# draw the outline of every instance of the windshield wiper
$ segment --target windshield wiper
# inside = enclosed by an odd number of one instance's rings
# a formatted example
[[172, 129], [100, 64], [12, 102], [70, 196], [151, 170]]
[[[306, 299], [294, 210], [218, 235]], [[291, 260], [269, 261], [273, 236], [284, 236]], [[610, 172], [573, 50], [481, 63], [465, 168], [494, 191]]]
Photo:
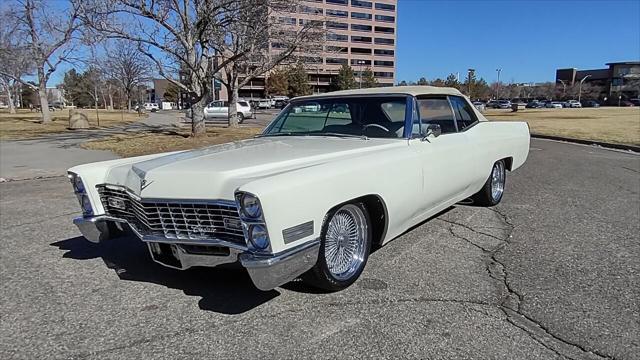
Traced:
[[313, 136], [328, 136], [346, 138], [358, 138], [364, 140], [369, 140], [368, 136], [362, 135], [346, 134], [342, 133], [328, 132], [322, 132], [318, 133], [312, 133], [308, 135]]

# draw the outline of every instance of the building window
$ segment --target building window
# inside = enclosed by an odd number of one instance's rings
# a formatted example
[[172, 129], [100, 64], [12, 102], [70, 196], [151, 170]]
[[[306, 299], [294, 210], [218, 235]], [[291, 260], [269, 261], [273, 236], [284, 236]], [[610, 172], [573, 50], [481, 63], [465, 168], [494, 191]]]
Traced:
[[340, 65], [347, 64], [347, 59], [339, 58], [326, 58], [326, 64], [329, 65]]
[[284, 44], [279, 42], [272, 42], [271, 45], [272, 48], [276, 49], [280, 49], [287, 48], [287, 45]]
[[299, 25], [301, 25], [302, 26], [307, 24], [320, 26], [321, 27], [323, 22], [320, 20], [303, 19], [299, 19]]
[[368, 1], [356, 0], [351, 0], [351, 5], [354, 7], [371, 8], [372, 8], [372, 2]]
[[375, 44], [384, 45], [394, 45], [394, 39], [382, 38], [375, 38]]
[[374, 63], [375, 66], [392, 67], [394, 66], [394, 62], [392, 61], [375, 60]]
[[346, 23], [336, 22], [332, 21], [328, 21], [326, 24], [327, 28], [331, 29], [348, 30], [348, 24]]
[[[364, 13], [357, 12], [351, 12], [351, 17], [352, 19], [371, 20], [373, 15]], [[377, 15], [376, 16], [377, 18]]]
[[369, 25], [353, 24], [351, 25], [351, 29], [352, 31], [371, 32], [372, 28], [373, 27]]
[[304, 5], [300, 7], [300, 11], [298, 12], [305, 13], [318, 15], [322, 15], [323, 13], [323, 9], [321, 8], [306, 6]]
[[347, 6], [348, 4], [348, 0], [326, 0], [326, 3], [329, 4], [340, 5]]
[[389, 4], [380, 3], [376, 3], [375, 5], [375, 9], [378, 10], [384, 10], [391, 11], [395, 11], [395, 5]]
[[310, 64], [321, 64], [323, 63], [323, 59], [320, 57], [315, 57], [305, 56], [300, 59], [305, 63]]
[[387, 22], [395, 22], [395, 18], [394, 16], [380, 15], [375, 15], [375, 19], [376, 21]]
[[395, 32], [395, 28], [391, 27], [376, 26], [375, 28], [375, 32], [379, 33], [394, 34]]
[[387, 78], [393, 78], [394, 74], [393, 72], [374, 72], [374, 77]]
[[325, 38], [329, 41], [348, 41], [348, 36], [346, 35], [332, 33], [328, 33]]
[[352, 42], [367, 43], [371, 43], [372, 39], [371, 37], [359, 36], [351, 36], [351, 40]]
[[352, 47], [351, 50], [351, 54], [365, 54], [370, 55], [372, 50], [373, 49], [359, 48]]
[[335, 46], [327, 46], [326, 49], [327, 52], [336, 53], [348, 53], [348, 49], [347, 47]]
[[374, 55], [387, 56], [394, 56], [394, 50], [379, 49], [375, 49], [374, 51]]
[[326, 15], [329, 16], [336, 17], [340, 17], [344, 18], [348, 17], [348, 12], [346, 11], [339, 10], [327, 9], [326, 11]]
[[295, 25], [296, 23], [296, 18], [290, 17], [278, 17], [278, 23], [283, 24], [291, 25]]
[[359, 66], [361, 65], [365, 65], [370, 66], [371, 64], [371, 60], [357, 59], [351, 59], [350, 64], [353, 65]]

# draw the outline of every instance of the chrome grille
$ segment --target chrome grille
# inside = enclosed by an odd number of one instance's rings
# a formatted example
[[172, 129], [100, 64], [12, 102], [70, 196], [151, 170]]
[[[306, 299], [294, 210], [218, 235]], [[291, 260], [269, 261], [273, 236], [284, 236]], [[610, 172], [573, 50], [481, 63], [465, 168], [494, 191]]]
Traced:
[[174, 200], [150, 201], [138, 198], [121, 187], [106, 185], [98, 185], [97, 189], [103, 206], [107, 215], [125, 220], [141, 234], [159, 236], [169, 239], [190, 240], [202, 240], [219, 239], [233, 242], [241, 245], [245, 245], [242, 227], [236, 205], [231, 201], [195, 202]]

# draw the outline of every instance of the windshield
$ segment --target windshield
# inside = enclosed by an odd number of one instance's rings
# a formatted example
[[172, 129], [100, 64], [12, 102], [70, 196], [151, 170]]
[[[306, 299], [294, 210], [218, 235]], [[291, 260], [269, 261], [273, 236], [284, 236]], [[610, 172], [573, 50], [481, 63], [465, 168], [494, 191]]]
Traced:
[[364, 136], [374, 138], [403, 138], [404, 132], [406, 101], [406, 97], [402, 96], [393, 97], [383, 96], [381, 97], [351, 97], [303, 100], [294, 102], [279, 115], [264, 132], [263, 136], [291, 135], [322, 136]]

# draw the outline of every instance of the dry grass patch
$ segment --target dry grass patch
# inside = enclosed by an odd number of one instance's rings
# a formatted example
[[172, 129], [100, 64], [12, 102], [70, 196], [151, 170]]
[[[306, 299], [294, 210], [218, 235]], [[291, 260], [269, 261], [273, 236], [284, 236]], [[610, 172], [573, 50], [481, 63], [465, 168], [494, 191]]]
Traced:
[[252, 137], [260, 133], [261, 129], [253, 127], [241, 128], [208, 128], [206, 136], [195, 138], [190, 138], [188, 130], [182, 130], [175, 132], [151, 133], [142, 133], [118, 135], [105, 139], [89, 141], [81, 145], [83, 148], [95, 150], [105, 150], [110, 151], [122, 157], [127, 157], [159, 153], [172, 151], [193, 149], [245, 139]]
[[[11, 114], [7, 112], [0, 112], [0, 139], [5, 140], [31, 139], [51, 134], [69, 132], [73, 131], [67, 129], [68, 125], [69, 110], [52, 111], [52, 122], [48, 124], [41, 124], [41, 114], [38, 112], [32, 112], [24, 110], [20, 110], [17, 114]], [[95, 110], [78, 110], [88, 116], [89, 122], [93, 128], [105, 128], [116, 126], [138, 121], [141, 118], [135, 113], [124, 113], [116, 111], [99, 110], [100, 126], [98, 124]]]
[[570, 109], [529, 109], [512, 112], [508, 110], [489, 110], [484, 114], [489, 120], [510, 121], [526, 121], [529, 125], [532, 133], [536, 134], [556, 136], [584, 140], [588, 140], [640, 146], [640, 107], [632, 107], [619, 108], [613, 107], [602, 107], [600, 108]]

